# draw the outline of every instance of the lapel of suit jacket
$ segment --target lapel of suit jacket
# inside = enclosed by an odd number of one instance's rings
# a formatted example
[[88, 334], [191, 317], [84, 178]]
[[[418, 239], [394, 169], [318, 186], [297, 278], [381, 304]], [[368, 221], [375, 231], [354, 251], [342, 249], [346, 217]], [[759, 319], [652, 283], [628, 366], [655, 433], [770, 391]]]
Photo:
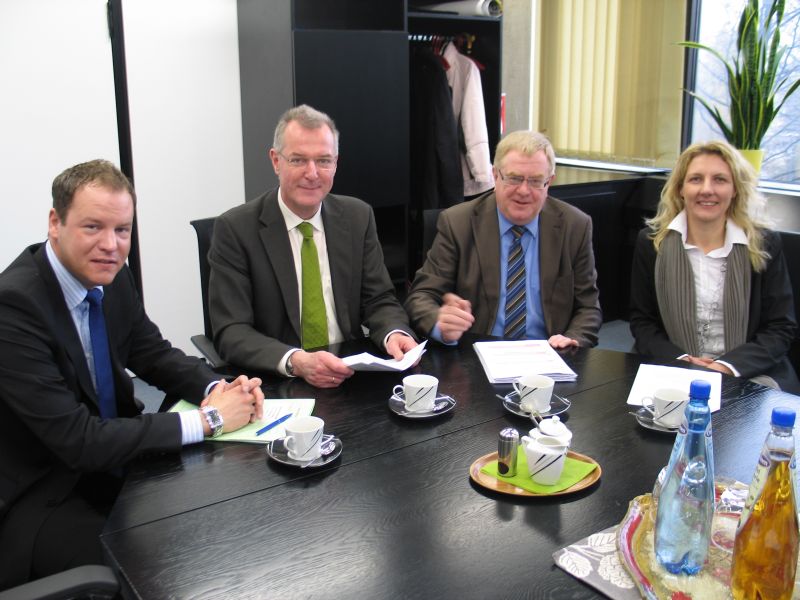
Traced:
[[43, 243], [34, 255], [34, 259], [48, 296], [47, 300], [52, 308], [52, 318], [50, 330], [60, 344], [64, 348], [76, 371], [79, 383], [83, 389], [83, 393], [92, 401], [99, 411], [99, 403], [81, 342], [72, 317], [66, 305], [60, 285], [49, 263]]
[[552, 300], [555, 283], [558, 275], [560, 259], [562, 252], [562, 246], [564, 242], [564, 216], [561, 210], [553, 203], [549, 195], [540, 213], [539, 234], [539, 264], [541, 296], [545, 322], [548, 331], [553, 331], [552, 318], [553, 309]]
[[345, 338], [349, 338], [352, 327], [349, 314], [347, 293], [351, 286], [353, 262], [350, 253], [350, 242], [353, 236], [347, 226], [347, 220], [341, 205], [335, 196], [329, 194], [322, 202], [322, 217], [325, 230], [325, 241], [326, 245], [337, 320], [340, 329]]
[[472, 231], [475, 249], [478, 256], [478, 263], [479, 273], [475, 273], [476, 284], [484, 287], [476, 292], [484, 296], [485, 309], [476, 314], [475, 331], [486, 333], [490, 333], [496, 319], [499, 299], [500, 277], [500, 247], [499, 222], [497, 214], [497, 206], [494, 193], [490, 193], [483, 201], [478, 203], [472, 215]]
[[294, 265], [294, 259], [289, 240], [286, 223], [278, 205], [277, 188], [263, 199], [263, 207], [259, 218], [262, 226], [259, 231], [259, 236], [264, 247], [279, 285], [289, 319], [298, 339], [302, 339], [301, 332], [300, 311], [297, 274]]

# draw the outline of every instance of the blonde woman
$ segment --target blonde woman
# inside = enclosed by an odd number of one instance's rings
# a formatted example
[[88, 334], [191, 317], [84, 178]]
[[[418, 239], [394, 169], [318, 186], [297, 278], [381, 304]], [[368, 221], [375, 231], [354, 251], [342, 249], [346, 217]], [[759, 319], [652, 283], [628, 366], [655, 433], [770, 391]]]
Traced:
[[631, 328], [638, 353], [659, 358], [676, 358], [730, 375], [754, 378], [760, 383], [796, 392], [800, 390], [800, 383], [786, 355], [797, 329], [791, 288], [779, 235], [767, 228], [757, 215], [764, 202], [756, 190], [755, 173], [735, 149], [724, 141], [691, 145], [682, 153], [662, 192], [657, 214], [639, 234], [633, 262], [631, 290]]

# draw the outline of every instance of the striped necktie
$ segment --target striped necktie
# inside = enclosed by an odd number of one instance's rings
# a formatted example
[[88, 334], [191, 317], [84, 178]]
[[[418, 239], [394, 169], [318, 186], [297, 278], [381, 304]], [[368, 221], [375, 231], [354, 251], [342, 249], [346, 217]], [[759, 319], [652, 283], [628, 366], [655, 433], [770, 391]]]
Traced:
[[102, 303], [102, 293], [100, 289], [94, 288], [87, 292], [86, 299], [89, 304], [89, 326], [94, 366], [96, 390], [99, 402], [100, 415], [104, 420], [117, 417], [117, 410], [113, 375]]
[[513, 236], [509, 250], [507, 268], [504, 339], [520, 339], [524, 337], [526, 329], [526, 280], [524, 255], [521, 240], [525, 230], [523, 226], [514, 225], [510, 230]]
[[307, 222], [302, 222], [297, 227], [303, 236], [301, 249], [302, 288], [301, 328], [303, 350], [328, 345], [328, 330], [317, 248], [313, 238], [313, 226]]

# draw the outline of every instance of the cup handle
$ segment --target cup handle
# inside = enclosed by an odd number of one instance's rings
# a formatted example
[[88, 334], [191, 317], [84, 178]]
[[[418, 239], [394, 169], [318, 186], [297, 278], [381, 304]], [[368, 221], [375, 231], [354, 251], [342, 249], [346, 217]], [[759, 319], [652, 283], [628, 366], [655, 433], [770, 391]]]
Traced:
[[653, 397], [642, 397], [642, 408], [652, 415], [655, 419], [655, 414], [653, 402]]
[[398, 384], [393, 387], [393, 395], [397, 397], [399, 399], [403, 400], [404, 404], [404, 396], [402, 399], [400, 395], [403, 391], [403, 386]]
[[295, 452], [295, 450], [291, 445], [294, 441], [294, 437], [292, 436], [286, 436], [283, 441], [284, 445], [287, 449], [287, 450], [291, 452]]

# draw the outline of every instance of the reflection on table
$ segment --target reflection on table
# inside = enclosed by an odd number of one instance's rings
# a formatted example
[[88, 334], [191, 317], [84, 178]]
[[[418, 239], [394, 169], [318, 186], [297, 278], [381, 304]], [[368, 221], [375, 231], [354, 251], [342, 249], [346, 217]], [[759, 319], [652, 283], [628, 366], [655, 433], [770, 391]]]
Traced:
[[[552, 552], [621, 521], [632, 498], [648, 491], [667, 460], [674, 436], [639, 427], [625, 403], [641, 359], [634, 355], [588, 348], [569, 352], [563, 357], [578, 374], [576, 382], [556, 384], [555, 392], [573, 403], [562, 417], [574, 434], [572, 449], [599, 461], [603, 478], [583, 491], [558, 497], [522, 498], [490, 492], [469, 479], [470, 464], [496, 448], [498, 432], [508, 425], [524, 432], [534, 426], [529, 419], [509, 413], [497, 397], [511, 391], [511, 385], [490, 386], [467, 338], [455, 348], [432, 345], [415, 371], [438, 376], [440, 392], [458, 400], [455, 410], [431, 420], [404, 419], [388, 409], [391, 390], [404, 376], [398, 373], [358, 373], [337, 390], [315, 390], [301, 381], [267, 380], [268, 397], [316, 397], [315, 413], [326, 421], [325, 431], [342, 439], [342, 457], [320, 470], [297, 469], [269, 461], [261, 445], [206, 443], [185, 449], [181, 454], [147, 458], [134, 464], [102, 538], [110, 562], [120, 573], [127, 596], [144, 598], [257, 597], [451, 598], [536, 597], [596, 598], [602, 596], [553, 565]], [[768, 424], [771, 407], [781, 404], [797, 405], [798, 398], [732, 378], [723, 379], [723, 409], [713, 416], [716, 473], [749, 482]], [[351, 342], [338, 351], [345, 355], [367, 348]]]

